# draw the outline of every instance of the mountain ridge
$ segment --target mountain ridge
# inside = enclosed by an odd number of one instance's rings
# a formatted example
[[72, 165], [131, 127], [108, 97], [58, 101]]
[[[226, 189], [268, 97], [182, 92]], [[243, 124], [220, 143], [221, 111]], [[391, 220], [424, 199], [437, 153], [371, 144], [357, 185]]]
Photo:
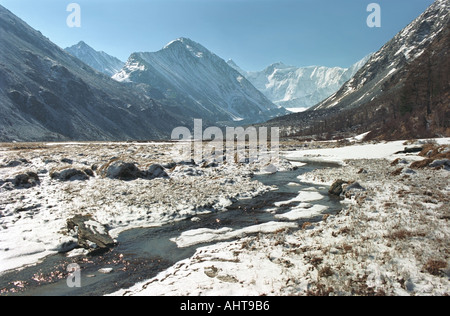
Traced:
[[276, 104], [288, 108], [306, 109], [313, 106], [322, 101], [334, 93], [359, 70], [371, 55], [368, 55], [350, 67], [348, 68], [335, 67], [315, 66], [299, 67], [287, 65], [281, 62], [274, 63], [260, 71], [252, 71], [248, 72], [241, 69], [233, 60], [228, 63], [245, 77], [270, 100]]
[[111, 77], [116, 73], [121, 70], [125, 63], [117, 58], [106, 53], [102, 51], [97, 51], [83, 41], [82, 41], [72, 46], [65, 48], [65, 51], [76, 57], [91, 67], [100, 72]]
[[232, 68], [222, 59], [200, 44], [190, 39], [183, 37], [170, 42], [157, 52], [145, 52], [133, 53], [122, 70], [112, 77], [119, 82], [139, 84], [159, 90], [167, 98], [171, 98], [179, 102], [181, 112], [188, 108], [201, 118], [212, 120], [216, 117], [216, 121], [228, 122], [251, 121], [263, 121], [278, 115], [287, 113], [283, 110], [276, 106], [270, 101], [238, 72]]
[[366, 139], [390, 140], [439, 137], [448, 137], [450, 133], [450, 112], [448, 106], [450, 95], [450, 82], [448, 70], [450, 66], [450, 2], [443, 0], [437, 0], [422, 14], [397, 34], [376, 53], [370, 59], [340, 90], [330, 97], [307, 111], [271, 120], [268, 125], [282, 126], [285, 136], [294, 136], [328, 138], [345, 137], [357, 134], [367, 133]]
[[184, 118], [166, 111], [161, 103], [138, 94], [136, 90], [122, 85], [93, 69], [60, 48], [5, 8], [0, 5], [0, 85], [0, 141], [96, 140], [115, 140], [168, 138], [171, 128], [183, 123]]
[[450, 2], [447, 0], [436, 0], [428, 9], [397, 34], [378, 51], [370, 59], [341, 89], [325, 100], [314, 106], [313, 110], [336, 107], [343, 108], [356, 107], [361, 104], [368, 102], [379, 94], [382, 84], [390, 79], [393, 74], [419, 57], [434, 38], [450, 21]]

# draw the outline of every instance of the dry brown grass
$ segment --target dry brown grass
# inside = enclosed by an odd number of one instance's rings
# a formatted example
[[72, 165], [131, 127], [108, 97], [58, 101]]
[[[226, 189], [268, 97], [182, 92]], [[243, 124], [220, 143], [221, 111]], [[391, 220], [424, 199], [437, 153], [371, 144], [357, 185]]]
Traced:
[[333, 270], [328, 266], [326, 266], [320, 270], [319, 273], [319, 277], [326, 277], [324, 278], [330, 277], [334, 274]]
[[302, 230], [305, 230], [312, 226], [313, 226], [313, 224], [309, 222], [305, 222], [302, 226]]
[[431, 259], [425, 264], [424, 268], [427, 272], [435, 276], [440, 276], [442, 273], [442, 269], [444, 269], [447, 267], [447, 263], [445, 261], [437, 260], [431, 260]]
[[334, 290], [332, 287], [327, 287], [323, 284], [319, 284], [321, 283], [317, 284], [315, 289], [311, 289], [306, 292], [306, 295], [309, 296], [328, 296], [335, 291]]
[[429, 166], [434, 160], [435, 159], [433, 159], [428, 158], [423, 160], [414, 162], [410, 165], [410, 168], [415, 169], [422, 169]]
[[403, 229], [402, 229], [391, 233], [392, 234], [386, 235], [385, 234], [385, 238], [392, 240], [404, 240], [408, 238], [419, 237], [425, 237], [427, 233], [423, 232], [413, 232]]
[[442, 145], [440, 146], [436, 144], [428, 144], [424, 145], [423, 149], [419, 154], [420, 156], [425, 157], [432, 159], [450, 159], [450, 151], [444, 152], [444, 151], [450, 147], [447, 145]]
[[399, 168], [397, 169], [391, 173], [392, 176], [396, 176], [400, 175], [403, 170], [403, 168]]

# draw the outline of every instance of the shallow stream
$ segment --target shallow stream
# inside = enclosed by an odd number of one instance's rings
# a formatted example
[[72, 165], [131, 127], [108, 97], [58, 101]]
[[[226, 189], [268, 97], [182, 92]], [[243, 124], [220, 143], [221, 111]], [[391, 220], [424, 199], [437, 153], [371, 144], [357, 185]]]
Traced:
[[[151, 278], [178, 262], [192, 256], [197, 248], [218, 242], [200, 243], [180, 249], [173, 240], [178, 237], [184, 232], [204, 228], [214, 230], [226, 227], [235, 230], [270, 222], [294, 222], [301, 228], [304, 222], [316, 222], [322, 220], [324, 214], [335, 214], [340, 211], [341, 207], [339, 200], [328, 195], [328, 188], [300, 183], [297, 177], [302, 174], [318, 168], [332, 168], [334, 165], [320, 164], [309, 164], [294, 171], [284, 172], [268, 175], [259, 175], [254, 178], [268, 186], [275, 186], [279, 189], [252, 199], [241, 200], [233, 204], [224, 212], [216, 212], [196, 216], [195, 220], [189, 219], [169, 224], [161, 227], [132, 229], [121, 233], [117, 239], [118, 245], [106, 253], [95, 255], [67, 258], [65, 254], [59, 254], [47, 257], [39, 264], [19, 270], [14, 271], [0, 276], [0, 295], [33, 295], [44, 296], [48, 295], [63, 296], [67, 295], [74, 296], [101, 295], [108, 294], [123, 288], [127, 288], [137, 283]], [[323, 195], [323, 199], [307, 202], [312, 205], [319, 204], [328, 208], [319, 215], [295, 220], [281, 219], [278, 215], [288, 212], [302, 201], [296, 201], [277, 207], [274, 203], [288, 201], [297, 197], [301, 191], [306, 189], [314, 191]], [[67, 266], [72, 263], [77, 263], [81, 268], [81, 287], [68, 287], [67, 282]], [[113, 269], [108, 273], [100, 273], [99, 269]]]

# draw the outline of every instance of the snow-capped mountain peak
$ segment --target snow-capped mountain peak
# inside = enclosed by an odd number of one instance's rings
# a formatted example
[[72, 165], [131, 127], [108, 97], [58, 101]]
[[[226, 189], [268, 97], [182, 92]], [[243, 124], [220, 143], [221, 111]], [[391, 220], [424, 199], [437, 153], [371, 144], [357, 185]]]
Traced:
[[367, 56], [347, 69], [338, 67], [331, 68], [327, 67], [319, 66], [299, 67], [287, 65], [281, 62], [274, 63], [261, 71], [255, 72], [248, 72], [243, 70], [232, 61], [228, 61], [229, 65], [238, 71], [244, 76], [258, 89], [262, 92], [273, 102], [288, 109], [305, 109], [315, 105], [328, 97], [335, 92], [363, 66], [370, 56]]
[[252, 122], [261, 121], [286, 112], [272, 103], [238, 72], [231, 67], [222, 59], [197, 42], [187, 38], [180, 38], [168, 43], [162, 50], [155, 52], [135, 53], [131, 55], [125, 66], [112, 78], [118, 81], [142, 84], [157, 90], [167, 98], [175, 101], [182, 110], [214, 122], [221, 121], [238, 121], [247, 119]]
[[97, 51], [91, 47], [83, 41], [81, 41], [77, 44], [72, 46], [64, 49], [73, 56], [76, 57], [94, 69], [109, 76], [112, 76], [119, 71], [124, 66], [124, 62], [102, 51]]

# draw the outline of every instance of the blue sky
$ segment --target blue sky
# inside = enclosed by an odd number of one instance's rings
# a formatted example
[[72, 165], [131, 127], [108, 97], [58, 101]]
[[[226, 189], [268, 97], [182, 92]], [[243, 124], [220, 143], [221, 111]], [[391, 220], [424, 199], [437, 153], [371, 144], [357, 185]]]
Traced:
[[[73, 45], [82, 40], [98, 50], [102, 50], [125, 61], [132, 52], [143, 51], [157, 51], [170, 41], [180, 37], [187, 37], [200, 43], [224, 59], [232, 59], [245, 70], [260, 70], [273, 63], [280, 61], [290, 65], [301, 66], [318, 65], [347, 67], [370, 53], [378, 50], [399, 31], [422, 13], [434, 0], [0, 0], [1, 4], [63, 48]], [[66, 10], [67, 4], [77, 2], [81, 7], [81, 28], [69, 28], [65, 23], [69, 14]], [[381, 28], [369, 28], [365, 22], [370, 12], [366, 11], [367, 5], [374, 2], [381, 6]]]

